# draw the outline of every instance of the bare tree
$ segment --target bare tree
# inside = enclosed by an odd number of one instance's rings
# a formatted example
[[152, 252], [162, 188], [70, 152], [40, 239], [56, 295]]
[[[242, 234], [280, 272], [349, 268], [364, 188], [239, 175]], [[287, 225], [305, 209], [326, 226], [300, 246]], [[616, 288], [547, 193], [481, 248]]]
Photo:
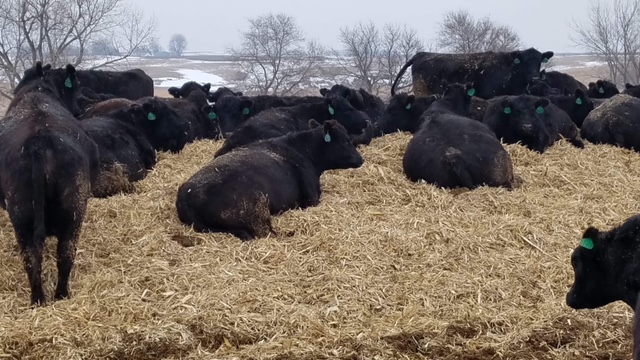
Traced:
[[283, 14], [268, 14], [249, 20], [249, 30], [243, 33], [241, 47], [229, 49], [239, 59], [242, 70], [245, 74], [244, 84], [249, 91], [265, 94], [292, 95], [299, 92], [303, 83], [313, 76], [318, 75], [318, 67], [322, 59], [323, 49], [318, 43], [311, 41], [306, 41], [302, 32], [296, 23], [293, 17]]
[[573, 40], [576, 44], [594, 53], [607, 63], [611, 80], [619, 85], [626, 83], [636, 84], [640, 82], [640, 61], [639, 57], [640, 43], [640, 0], [614, 0], [605, 2], [593, 1], [590, 5], [588, 22], [581, 24], [574, 22], [574, 29], [577, 35]]
[[381, 88], [392, 84], [400, 68], [416, 53], [423, 50], [424, 46], [416, 31], [405, 26], [401, 27], [395, 24], [386, 24], [381, 32], [373, 23], [359, 23], [351, 28], [341, 28], [339, 38], [343, 46], [344, 56], [340, 56], [338, 51], [334, 50], [343, 71], [357, 80], [352, 86], [359, 86], [372, 93], [378, 94]]
[[[385, 84], [390, 86], [394, 83], [395, 78], [402, 66], [418, 52], [424, 51], [424, 45], [416, 30], [408, 27], [406, 25], [401, 28], [399, 25], [387, 24], [384, 28], [382, 41], [381, 68]], [[411, 85], [411, 81], [407, 78], [403, 82], [399, 84], [398, 89], [406, 88]]]
[[520, 48], [520, 39], [517, 33], [512, 29], [506, 26], [502, 26], [497, 24], [487, 17], [480, 19], [476, 19], [466, 10], [446, 12], [444, 19], [441, 23], [438, 33], [438, 45], [442, 48], [455, 53], [469, 53], [489, 51], [512, 51]]
[[168, 48], [171, 53], [176, 56], [182, 56], [183, 53], [187, 46], [187, 41], [185, 36], [181, 34], [174, 34], [170, 40]]
[[[21, 77], [24, 69], [30, 67], [38, 60], [58, 66], [68, 62], [78, 66], [87, 60], [85, 57], [93, 43], [106, 39], [111, 39], [111, 50], [118, 55], [105, 61], [94, 63], [94, 68], [109, 65], [127, 58], [152, 35], [156, 25], [153, 19], [146, 21], [142, 13], [126, 5], [125, 0], [0, 0], [0, 71], [12, 90]], [[11, 98], [10, 92], [0, 92], [3, 97]]]

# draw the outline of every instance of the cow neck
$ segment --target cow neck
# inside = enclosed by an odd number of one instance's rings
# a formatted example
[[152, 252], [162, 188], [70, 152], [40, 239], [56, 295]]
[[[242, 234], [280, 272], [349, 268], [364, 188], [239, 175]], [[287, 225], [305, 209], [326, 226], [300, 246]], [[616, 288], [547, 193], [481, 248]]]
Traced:
[[320, 176], [325, 170], [321, 163], [321, 157], [324, 133], [320, 129], [315, 129], [311, 131], [303, 131], [294, 133], [287, 136], [285, 141], [287, 146], [295, 150], [303, 158], [311, 162], [315, 170], [317, 176]]
[[[302, 119], [305, 123], [309, 121], [307, 120], [313, 119], [320, 123], [321, 123], [332, 118], [332, 116], [329, 112], [329, 105], [323, 102], [320, 103], [302, 104], [290, 108], [291, 113], [293, 114], [295, 119]], [[309, 129], [306, 126], [305, 129]]]

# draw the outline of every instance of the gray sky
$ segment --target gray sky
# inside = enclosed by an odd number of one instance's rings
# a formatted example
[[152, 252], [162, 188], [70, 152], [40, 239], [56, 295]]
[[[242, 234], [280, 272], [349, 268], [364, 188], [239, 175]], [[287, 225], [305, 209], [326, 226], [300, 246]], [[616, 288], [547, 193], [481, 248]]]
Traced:
[[466, 9], [477, 17], [489, 16], [496, 22], [511, 26], [520, 34], [525, 46], [533, 46], [542, 51], [552, 50], [557, 52], [582, 50], [575, 47], [570, 38], [573, 34], [571, 29], [572, 19], [582, 21], [586, 18], [588, 2], [581, 0], [431, 0], [412, 1], [370, 0], [365, 1], [347, 0], [229, 0], [223, 1], [201, 0], [129, 0], [149, 14], [155, 14], [158, 24], [157, 34], [164, 49], [173, 33], [185, 34], [189, 45], [187, 51], [202, 51], [223, 52], [227, 46], [238, 44], [240, 31], [247, 28], [246, 19], [270, 12], [276, 13], [281, 12], [294, 16], [308, 38], [317, 40], [327, 47], [340, 48], [337, 39], [339, 28], [352, 25], [360, 21], [372, 21], [377, 24], [392, 22], [408, 25], [416, 29], [426, 44], [432, 42], [443, 13], [451, 10]]

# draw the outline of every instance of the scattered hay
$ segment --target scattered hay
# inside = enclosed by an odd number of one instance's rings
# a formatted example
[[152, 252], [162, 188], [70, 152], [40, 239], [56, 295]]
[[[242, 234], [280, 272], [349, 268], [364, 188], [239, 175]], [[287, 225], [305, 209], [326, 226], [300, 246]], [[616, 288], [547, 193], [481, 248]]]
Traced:
[[[371, 146], [362, 148], [366, 163], [361, 169], [332, 171], [323, 175], [324, 192], [320, 206], [274, 217], [274, 228], [282, 237], [269, 237], [244, 244], [229, 234], [198, 234], [179, 223], [175, 209], [177, 187], [209, 161], [221, 143], [204, 141], [189, 145], [182, 154], [160, 154], [157, 168], [129, 194], [90, 201], [71, 284], [71, 299], [36, 309], [29, 308], [28, 285], [6, 212], [0, 212], [0, 337], [0, 357], [26, 359], [148, 359], [155, 358], [312, 359], [410, 358], [443, 359], [625, 359], [631, 356], [631, 312], [622, 303], [595, 310], [574, 311], [563, 303], [573, 276], [568, 257], [588, 224], [608, 228], [640, 211], [640, 155], [623, 149], [589, 144], [583, 151], [561, 142], [542, 155], [516, 145], [507, 145], [519, 183], [515, 189], [483, 188], [472, 191], [449, 191], [409, 182], [402, 173], [402, 156], [410, 136], [397, 134], [374, 140]], [[55, 241], [48, 242], [44, 280], [51, 297], [55, 283]]]

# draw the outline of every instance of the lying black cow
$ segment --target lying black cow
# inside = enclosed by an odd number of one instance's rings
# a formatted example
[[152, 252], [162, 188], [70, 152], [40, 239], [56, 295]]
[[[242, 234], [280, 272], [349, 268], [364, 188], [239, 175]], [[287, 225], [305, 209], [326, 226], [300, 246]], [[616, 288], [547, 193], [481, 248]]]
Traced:
[[585, 119], [581, 129], [581, 133], [582, 137], [596, 144], [609, 144], [640, 152], [640, 99], [627, 95], [620, 94], [606, 100], [601, 106], [594, 109]]
[[[96, 144], [80, 127], [78, 122], [64, 104], [64, 99], [77, 89], [78, 84], [74, 67], [67, 64], [63, 78], [55, 72], [49, 75], [38, 62], [28, 78], [23, 78], [14, 91], [14, 98], [0, 127], [0, 205], [8, 211], [23, 258], [31, 289], [31, 301], [33, 305], [44, 304], [46, 300], [42, 282], [42, 270], [44, 243], [47, 236], [56, 236], [58, 240], [57, 249], [58, 281], [54, 297], [57, 300], [69, 297], [68, 281], [74, 262], [76, 247], [92, 186], [98, 173], [98, 150]], [[67, 93], [60, 92], [63, 87]]]
[[142, 69], [130, 69], [132, 70], [120, 71], [88, 70], [78, 70], [77, 75], [80, 86], [89, 88], [96, 93], [111, 94], [117, 97], [133, 100], [148, 96], [154, 96], [154, 84], [152, 79]]
[[575, 146], [580, 148], [584, 147], [576, 126], [565, 112], [550, 103], [549, 99], [525, 95], [500, 97], [491, 100], [485, 114], [483, 121], [496, 135], [506, 143], [520, 143], [532, 150], [542, 153], [562, 137], [564, 137]]
[[634, 359], [639, 359], [640, 329], [639, 325], [640, 307], [639, 299], [640, 289], [640, 214], [629, 218], [622, 224], [608, 231], [601, 231], [594, 227], [587, 228], [584, 232], [579, 246], [575, 248], [571, 256], [571, 262], [574, 272], [574, 281], [566, 297], [566, 304], [573, 309], [595, 309], [616, 301], [621, 301], [635, 309], [634, 332]]
[[213, 103], [217, 102], [218, 100], [226, 96], [243, 96], [243, 92], [239, 91], [235, 92], [230, 89], [226, 87], [220, 87], [214, 92], [209, 92], [208, 95], [208, 101], [212, 102]]
[[408, 67], [412, 65], [413, 91], [416, 96], [426, 96], [443, 92], [441, 85], [443, 79], [450, 83], [473, 83], [476, 90], [475, 96], [485, 99], [489, 99], [499, 95], [514, 95], [523, 94], [530, 81], [539, 76], [541, 64], [546, 62], [553, 57], [554, 53], [550, 51], [542, 53], [533, 48], [527, 50], [508, 52], [489, 52], [469, 54], [446, 54], [419, 52], [403, 66], [396, 78], [391, 89], [392, 97], [399, 81]]
[[199, 90], [205, 93], [209, 98], [211, 85], [212, 84], [208, 83], [202, 85], [194, 81], [190, 81], [183, 84], [180, 88], [176, 87], [171, 87], [166, 91], [175, 98], [187, 98], [194, 90]]
[[353, 108], [347, 100], [341, 97], [329, 97], [318, 103], [297, 105], [293, 107], [285, 107], [272, 109], [262, 112], [251, 118], [236, 129], [225, 141], [222, 147], [216, 152], [215, 156], [219, 156], [239, 147], [258, 141], [282, 136], [292, 132], [308, 130], [309, 119], [314, 119], [319, 122], [334, 119], [346, 128], [349, 134], [360, 135], [369, 123], [366, 114]]
[[188, 121], [190, 125], [188, 133], [189, 142], [200, 139], [216, 139], [220, 136], [219, 125], [219, 120], [212, 113], [212, 109], [207, 100], [207, 95], [202, 90], [196, 89], [189, 94], [186, 98], [159, 98], [177, 111], [179, 115]]
[[552, 103], [569, 115], [569, 116], [576, 126], [581, 127], [585, 119], [588, 115], [595, 107], [593, 100], [589, 98], [585, 92], [580, 89], [576, 89], [573, 94], [568, 94], [548, 97]]
[[400, 93], [393, 96], [386, 108], [380, 116], [376, 125], [376, 135], [380, 136], [400, 131], [407, 131], [413, 133], [417, 131], [420, 126], [422, 120], [421, 116], [431, 105], [437, 98], [436, 96], [422, 97], [417, 97], [404, 93]]
[[569, 92], [574, 92], [579, 89], [585, 92], [589, 89], [583, 84], [572, 76], [563, 72], [542, 70], [539, 77], [541, 81], [547, 83], [550, 87], [564, 91], [565, 87]]
[[120, 108], [107, 114], [86, 119], [80, 122], [81, 127], [98, 144], [100, 159], [100, 171], [97, 179], [92, 189], [93, 196], [103, 198], [120, 193], [129, 193], [135, 190], [132, 183], [143, 179], [156, 163], [156, 150], [179, 152], [187, 142], [187, 132], [189, 124], [171, 108], [157, 98], [147, 97], [134, 102], [124, 99], [119, 100], [128, 103], [126, 107]]
[[627, 83], [625, 84], [625, 88], [621, 93], [623, 94], [632, 96], [638, 98], [640, 98], [640, 85], [637, 85], [635, 86], [631, 84]]
[[263, 111], [278, 107], [285, 107], [290, 105], [282, 97], [266, 95], [252, 97], [238, 96], [225, 96], [217, 100], [210, 108], [210, 116], [218, 122], [222, 136], [226, 137], [232, 133], [238, 127], [251, 117], [258, 114]]
[[271, 224], [271, 216], [297, 207], [302, 209], [319, 204], [321, 193], [320, 175], [326, 170], [356, 168], [363, 164], [363, 159], [352, 144], [344, 128], [335, 121], [325, 121], [323, 126], [312, 120], [308, 124], [310, 130], [298, 132], [256, 143], [216, 158], [211, 163], [200, 170], [179, 188], [176, 205], [180, 220], [200, 232], [228, 232], [243, 240], [267, 236], [270, 232], [274, 232]]
[[588, 83], [588, 89], [587, 94], [590, 98], [597, 99], [605, 99], [610, 98], [620, 93], [616, 85], [609, 81], [603, 80], [597, 80], [599, 81]]
[[100, 102], [112, 99], [117, 98], [117, 97], [111, 94], [97, 94], [89, 88], [85, 87], [81, 87], [78, 95], [77, 96], [77, 104], [82, 114], [90, 107]]
[[409, 143], [403, 158], [403, 170], [407, 177], [413, 181], [424, 180], [439, 187], [448, 188], [465, 187], [471, 189], [484, 185], [496, 187], [504, 186], [511, 189], [514, 179], [513, 169], [510, 157], [494, 133], [484, 124], [468, 118], [445, 112], [435, 112], [428, 117]]
[[382, 113], [385, 109], [385, 104], [383, 100], [376, 96], [369, 93], [365, 90], [361, 88], [358, 90], [353, 89], [343, 85], [337, 84], [328, 89], [321, 87], [320, 92], [323, 97], [332, 96], [340, 96], [347, 99], [355, 109], [365, 112], [373, 124], [375, 124]]
[[526, 94], [536, 96], [545, 96], [560, 95], [563, 93], [562, 90], [551, 87], [548, 83], [538, 79], [533, 79], [528, 85], [526, 90]]

